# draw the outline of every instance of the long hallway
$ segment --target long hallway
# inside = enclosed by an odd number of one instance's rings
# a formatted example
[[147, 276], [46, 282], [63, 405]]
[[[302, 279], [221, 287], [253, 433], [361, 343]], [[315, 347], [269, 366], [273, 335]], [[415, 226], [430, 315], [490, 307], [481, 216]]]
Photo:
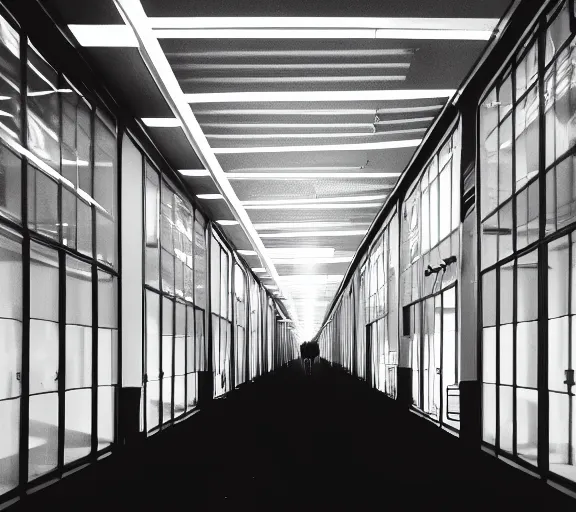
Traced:
[[449, 434], [408, 412], [399, 411], [395, 402], [368, 388], [361, 382], [326, 363], [316, 364], [311, 378], [304, 375], [299, 361], [293, 361], [290, 365], [216, 402], [211, 410], [199, 412], [196, 417], [146, 441], [146, 448], [111, 457], [54, 485], [17, 506], [14, 510], [127, 510], [171, 510], [173, 506], [184, 510], [265, 508], [270, 509], [298, 508], [363, 510], [398, 506], [445, 510], [505, 508], [541, 510], [570, 505], [573, 501], [539, 481], [481, 452], [469, 453]]

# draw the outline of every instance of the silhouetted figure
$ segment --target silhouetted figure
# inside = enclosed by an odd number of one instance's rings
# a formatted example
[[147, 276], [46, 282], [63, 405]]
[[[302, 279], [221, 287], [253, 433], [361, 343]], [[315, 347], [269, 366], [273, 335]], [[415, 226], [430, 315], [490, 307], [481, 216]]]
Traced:
[[304, 342], [300, 347], [301, 355], [304, 366], [305, 371], [307, 374], [311, 374], [312, 365], [316, 357], [320, 355], [319, 347], [317, 342]]

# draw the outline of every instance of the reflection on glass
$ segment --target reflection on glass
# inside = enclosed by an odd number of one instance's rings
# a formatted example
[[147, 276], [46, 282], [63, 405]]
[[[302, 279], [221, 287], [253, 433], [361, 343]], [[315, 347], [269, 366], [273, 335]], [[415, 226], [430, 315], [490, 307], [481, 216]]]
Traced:
[[54, 392], [37, 395], [31, 395], [29, 402], [29, 426], [28, 479], [30, 481], [56, 468], [57, 464], [58, 442], [58, 394]]
[[65, 421], [64, 444], [64, 464], [68, 463], [86, 456], [91, 452], [92, 413], [92, 394], [91, 389], [78, 389], [65, 392]]
[[60, 136], [59, 91], [64, 89], [59, 89], [59, 79], [58, 74], [36, 50], [29, 44], [27, 81], [28, 87], [27, 93], [28, 111], [28, 132], [27, 137], [28, 149], [48, 165], [58, 172], [60, 168]]
[[[20, 158], [16, 154], [9, 150], [2, 144], [0, 144], [0, 214], [13, 221], [19, 222], [21, 219], [21, 182], [22, 164]], [[0, 94], [2, 94], [2, 81], [0, 75]], [[0, 44], [0, 55], [2, 51], [2, 47]], [[0, 32], [1, 30], [1, 17], [0, 19]], [[2, 65], [0, 63], [0, 71]]]

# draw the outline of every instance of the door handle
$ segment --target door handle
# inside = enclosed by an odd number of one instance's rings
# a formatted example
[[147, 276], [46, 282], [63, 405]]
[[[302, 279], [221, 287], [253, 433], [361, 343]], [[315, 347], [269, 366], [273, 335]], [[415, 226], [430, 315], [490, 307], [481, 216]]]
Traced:
[[441, 373], [441, 368], [436, 368], [436, 374], [440, 375]]

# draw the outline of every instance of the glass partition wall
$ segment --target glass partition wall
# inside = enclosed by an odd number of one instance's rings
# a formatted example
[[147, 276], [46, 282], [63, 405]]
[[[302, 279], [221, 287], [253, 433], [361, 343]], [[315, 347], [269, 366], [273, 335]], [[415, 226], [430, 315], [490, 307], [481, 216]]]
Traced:
[[459, 421], [449, 417], [447, 405], [450, 392], [458, 389], [459, 380], [458, 365], [457, 303], [458, 299], [457, 283], [460, 253], [460, 130], [458, 125], [450, 131], [413, 186], [402, 206], [401, 281], [400, 285], [403, 325], [403, 334], [411, 341], [409, 358], [412, 371], [412, 402], [414, 407], [448, 428], [459, 429]]
[[214, 396], [218, 397], [233, 389], [232, 374], [232, 352], [231, 348], [232, 338], [232, 307], [230, 254], [216, 235], [213, 233], [211, 238], [210, 259], [211, 289], [211, 317], [214, 377]]
[[[0, 500], [16, 494], [19, 486], [35, 485], [63, 474], [67, 469], [91, 460], [111, 447], [116, 440], [116, 406], [118, 381], [117, 218], [117, 142], [116, 123], [87, 92], [76, 88], [60, 73], [4, 18], [0, 18], [0, 91], [3, 115], [0, 127], [0, 362]], [[21, 66], [20, 58], [25, 55], [27, 66]]]
[[535, 28], [481, 102], [479, 109], [479, 227], [481, 238], [480, 284], [483, 436], [484, 443], [494, 448], [498, 454], [561, 480], [576, 482], [573, 405], [574, 363], [572, 347], [574, 306], [573, 253], [576, 201], [574, 153], [575, 143], [573, 120], [575, 112], [573, 75], [575, 44], [569, 2], [562, 2], [559, 7], [541, 18]]
[[195, 408], [198, 398], [198, 372], [207, 369], [205, 353], [206, 263], [205, 221], [199, 212], [195, 212], [189, 202], [177, 192], [175, 187], [152, 166], [148, 159], [144, 158], [145, 194], [145, 335], [143, 351], [144, 356], [143, 414], [146, 432], [151, 432]]

